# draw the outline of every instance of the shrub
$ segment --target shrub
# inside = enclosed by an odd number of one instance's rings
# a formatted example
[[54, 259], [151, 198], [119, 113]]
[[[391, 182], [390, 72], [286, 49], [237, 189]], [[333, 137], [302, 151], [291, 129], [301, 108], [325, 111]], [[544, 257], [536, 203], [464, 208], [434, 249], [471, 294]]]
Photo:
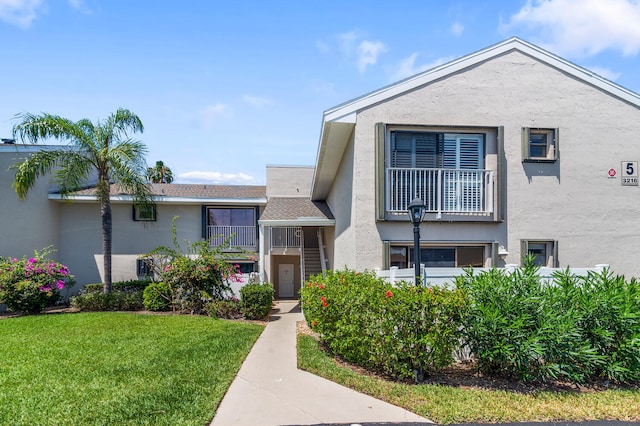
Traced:
[[222, 300], [214, 300], [208, 303], [205, 309], [212, 317], [224, 319], [236, 319], [242, 317], [242, 309], [240, 301], [237, 298], [233, 297], [228, 299]]
[[150, 265], [154, 271], [154, 275], [168, 286], [171, 298], [170, 305], [173, 310], [189, 311], [194, 314], [204, 313], [206, 304], [212, 300], [222, 300], [231, 293], [229, 282], [238, 282], [242, 280], [239, 271], [239, 265], [233, 265], [225, 261], [226, 255], [223, 250], [228, 247], [230, 238], [222, 245], [212, 248], [208, 241], [201, 241], [193, 243], [188, 243], [187, 254], [183, 253], [177, 241], [175, 221], [179, 218], [175, 216], [172, 222], [172, 230], [173, 248], [162, 246], [156, 248], [143, 257], [152, 259]]
[[267, 318], [270, 312], [273, 302], [273, 297], [274, 291], [273, 286], [269, 283], [262, 284], [247, 284], [240, 289], [242, 313], [246, 319], [255, 320], [261, 320]]
[[14, 311], [20, 311], [30, 314], [40, 313], [45, 307], [54, 305], [60, 298], [60, 291], [74, 282], [73, 277], [66, 266], [48, 259], [50, 249], [46, 248], [41, 252], [35, 251], [33, 257], [0, 259], [0, 303], [6, 304], [8, 308]]
[[460, 340], [459, 330], [467, 304], [463, 291], [421, 287], [406, 283], [395, 287], [370, 272], [361, 273], [349, 270], [327, 272], [325, 276], [319, 275], [314, 277], [302, 288], [302, 307], [307, 321], [312, 328], [321, 334], [321, 338], [334, 353], [353, 363], [399, 378], [420, 378], [423, 372], [434, 372], [452, 363], [453, 352]]
[[145, 310], [156, 311], [166, 311], [170, 310], [170, 302], [172, 299], [170, 292], [170, 288], [163, 282], [155, 282], [150, 284], [144, 289], [143, 296], [143, 302]]
[[614, 277], [607, 271], [600, 274], [591, 273], [586, 277], [578, 277], [566, 271], [555, 274], [553, 283], [547, 283], [538, 276], [538, 269], [530, 263], [508, 275], [507, 271], [495, 269], [474, 276], [471, 270], [457, 279], [457, 285], [469, 293], [471, 304], [464, 326], [464, 337], [480, 369], [487, 373], [505, 373], [526, 381], [542, 381], [557, 379], [580, 383], [599, 378], [620, 382], [638, 381], [640, 377], [640, 288], [634, 279], [627, 283], [623, 277]]
[[[148, 279], [140, 279], [138, 280], [133, 280], [114, 282], [112, 284], [112, 288], [113, 292], [125, 292], [138, 291], [142, 292], [152, 281]], [[87, 293], [103, 292], [103, 285], [104, 284], [100, 283], [90, 284], [84, 284], [84, 291]]]
[[76, 296], [71, 299], [71, 305], [76, 308], [82, 311], [135, 311], [143, 309], [142, 293], [136, 290], [135, 292], [89, 293]]

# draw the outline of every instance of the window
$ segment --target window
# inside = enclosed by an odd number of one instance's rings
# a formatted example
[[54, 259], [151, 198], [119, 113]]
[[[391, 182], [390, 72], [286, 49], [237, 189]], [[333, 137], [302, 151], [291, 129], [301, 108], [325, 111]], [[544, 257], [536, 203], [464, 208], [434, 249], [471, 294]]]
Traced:
[[155, 205], [133, 205], [133, 221], [156, 221], [156, 215], [157, 211]]
[[153, 260], [150, 258], [142, 258], [136, 260], [136, 265], [137, 273], [138, 277], [143, 278], [148, 278], [153, 276]]
[[557, 267], [558, 263], [557, 258], [557, 248], [558, 246], [557, 241], [541, 240], [521, 240], [521, 248], [522, 262], [524, 265], [524, 260], [527, 256], [531, 256], [533, 259], [533, 264], [540, 267]]
[[557, 141], [558, 129], [523, 128], [523, 143], [522, 150], [524, 162], [552, 162], [557, 160], [558, 156], [558, 145]]
[[255, 250], [257, 245], [256, 208], [209, 207], [203, 207], [203, 237], [209, 240], [212, 246], [219, 246], [228, 243], [232, 250], [238, 247]]
[[[428, 267], [484, 267], [485, 259], [485, 251], [483, 246], [452, 246], [448, 247], [421, 247], [421, 263]], [[390, 246], [390, 266], [395, 266], [401, 268], [411, 268], [414, 264], [414, 251], [413, 246]]]
[[238, 265], [238, 269], [240, 273], [245, 274], [256, 272], [256, 263], [254, 262], [232, 262], [234, 265]]
[[484, 168], [484, 157], [483, 153], [484, 143], [484, 134], [468, 134], [424, 132], [392, 131], [389, 160], [389, 166], [393, 168], [433, 168], [456, 169], [468, 169], [475, 170]]
[[209, 226], [255, 226], [254, 213], [254, 209], [250, 208], [208, 208], [208, 222]]

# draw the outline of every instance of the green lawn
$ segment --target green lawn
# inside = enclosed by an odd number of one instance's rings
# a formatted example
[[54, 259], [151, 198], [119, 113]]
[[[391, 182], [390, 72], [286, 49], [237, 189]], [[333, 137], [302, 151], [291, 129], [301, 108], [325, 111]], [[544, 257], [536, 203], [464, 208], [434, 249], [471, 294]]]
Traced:
[[351, 388], [405, 408], [440, 424], [471, 422], [569, 421], [605, 419], [635, 421], [640, 421], [640, 390], [611, 390], [592, 392], [553, 392], [543, 391], [532, 393], [520, 393], [507, 391], [474, 389], [430, 384], [418, 385], [393, 382], [369, 375], [358, 374], [352, 369], [338, 365], [331, 357], [320, 348], [318, 343], [310, 336], [300, 335], [298, 339], [298, 364], [300, 368]]
[[263, 327], [257, 325], [219, 320], [201, 316], [148, 315], [120, 313], [82, 313], [20, 317], [0, 320], [0, 424], [5, 425], [116, 425], [204, 425], [211, 421], [217, 407]]

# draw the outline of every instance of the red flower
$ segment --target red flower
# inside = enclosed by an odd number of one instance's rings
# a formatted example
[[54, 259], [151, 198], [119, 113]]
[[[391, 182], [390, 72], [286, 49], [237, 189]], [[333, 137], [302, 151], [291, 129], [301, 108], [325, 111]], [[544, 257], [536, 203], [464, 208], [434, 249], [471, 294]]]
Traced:
[[326, 307], [328, 306], [328, 304], [325, 297], [323, 296], [322, 295], [321, 299], [323, 306]]
[[319, 284], [318, 287], [323, 290], [325, 289], [325, 286], [323, 284]]
[[389, 290], [385, 293], [386, 298], [390, 298], [393, 297], [393, 293]]

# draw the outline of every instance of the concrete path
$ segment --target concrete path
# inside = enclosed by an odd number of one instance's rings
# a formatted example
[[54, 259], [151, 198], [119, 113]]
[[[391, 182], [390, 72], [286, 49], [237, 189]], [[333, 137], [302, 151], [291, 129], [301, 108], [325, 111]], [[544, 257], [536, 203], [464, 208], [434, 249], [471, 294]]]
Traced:
[[238, 426], [303, 425], [341, 423], [394, 422], [431, 423], [430, 421], [398, 407], [354, 391], [330, 381], [297, 369], [296, 352], [296, 322], [304, 319], [299, 307], [298, 301], [279, 301], [276, 306], [276, 312], [272, 316], [268, 325], [254, 346], [222, 401], [210, 426]]

